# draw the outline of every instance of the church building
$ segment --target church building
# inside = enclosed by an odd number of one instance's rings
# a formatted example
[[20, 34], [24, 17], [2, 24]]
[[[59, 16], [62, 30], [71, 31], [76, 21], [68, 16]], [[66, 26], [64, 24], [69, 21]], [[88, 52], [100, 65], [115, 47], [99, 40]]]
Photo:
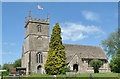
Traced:
[[[50, 25], [49, 21], [49, 17], [48, 16], [46, 20], [42, 19], [40, 19], [32, 18], [30, 12], [29, 17], [26, 21], [25, 19], [25, 24], [24, 29], [25, 27], [25, 32], [24, 43], [22, 47], [22, 67], [26, 68], [26, 74], [45, 74], [44, 65], [46, 61], [47, 55], [49, 48], [49, 37], [50, 39], [49, 31]], [[107, 57], [101, 48], [97, 46], [78, 45], [69, 44], [64, 44], [66, 53], [66, 62], [67, 66], [70, 66], [70, 69], [74, 71], [77, 71], [77, 73], [93, 73], [94, 71], [92, 67], [90, 66], [89, 62], [93, 59], [98, 59], [104, 62], [103, 66], [99, 69], [100, 74], [101, 73], [106, 73], [110, 72], [109, 66], [108, 63], [108, 59]]]

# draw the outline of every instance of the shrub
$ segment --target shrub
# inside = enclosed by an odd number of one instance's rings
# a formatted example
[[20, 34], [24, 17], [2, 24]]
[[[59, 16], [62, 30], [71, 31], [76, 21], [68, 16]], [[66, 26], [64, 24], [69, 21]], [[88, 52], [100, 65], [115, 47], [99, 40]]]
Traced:
[[65, 69], [61, 71], [61, 74], [66, 74], [66, 72], [70, 72], [70, 70], [71, 72], [70, 67], [66, 67]]
[[120, 57], [116, 57], [112, 58], [112, 60], [110, 61], [110, 65], [111, 71], [116, 73], [120, 73]]
[[104, 63], [100, 60], [95, 59], [90, 61], [90, 65], [93, 67], [94, 71], [94, 73], [99, 73], [99, 69], [103, 64]]

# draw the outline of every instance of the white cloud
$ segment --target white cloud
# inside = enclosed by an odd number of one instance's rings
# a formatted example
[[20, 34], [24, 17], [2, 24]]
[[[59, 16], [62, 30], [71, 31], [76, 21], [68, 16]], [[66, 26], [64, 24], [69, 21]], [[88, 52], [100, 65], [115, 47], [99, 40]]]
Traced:
[[77, 41], [87, 38], [92, 35], [92, 36], [96, 36], [99, 37], [97, 36], [101, 37], [99, 35], [105, 34], [106, 33], [102, 31], [98, 26], [90, 25], [86, 26], [81, 24], [75, 23], [71, 23], [67, 22], [69, 23], [61, 23], [62, 32], [62, 36], [63, 40]]
[[100, 19], [99, 20], [100, 16], [100, 15], [94, 12], [90, 11], [82, 11], [82, 15], [86, 18], [85, 19], [92, 21], [99, 21]]
[[[17, 52], [14, 52], [8, 51], [6, 52], [0, 52], [0, 60], [1, 60], [0, 64], [9, 63], [10, 62], [14, 62], [16, 60], [21, 58], [21, 53]], [[1, 61], [5, 59], [6, 59], [5, 61]]]
[[7, 42], [3, 42], [2, 45], [14, 46], [16, 45], [16, 43], [12, 43], [11, 41], [11, 43]]
[[6, 54], [9, 55], [7, 54], [12, 55], [15, 53], [11, 52], [0, 52], [0, 54], [4, 55], [3, 54], [5, 55]]
[[[13, 52], [10, 51], [6, 52], [0, 52], [0, 55], [4, 58], [5, 57], [12, 57], [12, 59], [17, 59], [21, 57], [21, 53], [17, 52]], [[3, 55], [4, 56], [2, 56], [2, 55]]]

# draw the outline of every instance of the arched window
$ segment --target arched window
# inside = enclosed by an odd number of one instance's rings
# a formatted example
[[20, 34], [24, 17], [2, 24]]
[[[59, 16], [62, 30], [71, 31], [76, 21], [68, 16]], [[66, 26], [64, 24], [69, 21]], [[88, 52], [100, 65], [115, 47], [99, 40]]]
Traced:
[[41, 32], [41, 25], [39, 25], [41, 24], [37, 25], [37, 28], [38, 32]]
[[38, 63], [43, 63], [43, 56], [41, 52], [38, 52], [36, 55], [37, 64]]

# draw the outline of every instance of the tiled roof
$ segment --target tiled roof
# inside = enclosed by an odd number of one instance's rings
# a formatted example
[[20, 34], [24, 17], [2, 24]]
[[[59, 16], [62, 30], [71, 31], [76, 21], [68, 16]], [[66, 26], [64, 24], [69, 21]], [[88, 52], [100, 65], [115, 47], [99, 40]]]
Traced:
[[67, 60], [68, 61], [72, 59], [75, 54], [79, 55], [80, 58], [84, 58], [95, 59], [107, 59], [107, 57], [103, 50], [102, 51], [101, 47], [97, 46], [93, 46], [81, 45], [65, 44], [64, 44], [66, 52]]

